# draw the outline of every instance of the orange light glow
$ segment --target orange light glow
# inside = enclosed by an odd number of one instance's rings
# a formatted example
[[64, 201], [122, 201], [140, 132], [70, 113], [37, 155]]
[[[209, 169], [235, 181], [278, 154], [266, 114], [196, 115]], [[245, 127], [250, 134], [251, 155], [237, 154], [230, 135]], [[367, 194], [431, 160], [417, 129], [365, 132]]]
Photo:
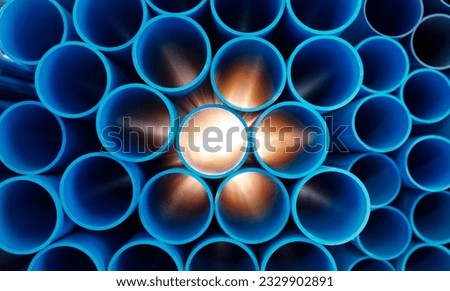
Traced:
[[272, 81], [265, 65], [261, 58], [246, 56], [234, 60], [222, 69], [218, 70], [215, 77], [216, 84], [223, 97], [230, 103], [241, 108], [255, 108], [260, 106], [269, 101], [274, 91]]
[[182, 45], [174, 42], [168, 42], [161, 47], [160, 81], [160, 85], [167, 87], [181, 87], [193, 81], [198, 76], [202, 69], [204, 62], [203, 57], [191, 50], [187, 49]]
[[258, 221], [264, 219], [265, 215], [271, 212], [277, 192], [277, 184], [271, 179], [268, 176], [258, 172], [245, 172], [235, 176], [227, 182], [222, 191], [219, 201], [219, 208], [228, 215], [240, 220], [247, 221]]
[[207, 212], [209, 207], [209, 202], [207, 194], [202, 184], [197, 180], [189, 175], [181, 174], [170, 174], [163, 178], [158, 185], [159, 200], [159, 204], [158, 208], [165, 219], [170, 220], [176, 220], [193, 219]]
[[282, 111], [274, 111], [265, 118], [260, 124], [257, 130], [256, 139], [258, 142], [258, 147], [257, 151], [261, 159], [271, 168], [283, 168], [287, 167], [301, 154], [303, 147], [308, 141], [308, 132], [306, 132], [303, 124], [293, 115]]
[[[228, 172], [237, 166], [242, 161], [246, 154], [247, 144], [247, 136], [243, 122], [231, 112], [222, 108], [211, 107], [202, 109], [191, 116], [186, 122], [181, 130], [179, 138], [179, 146], [181, 154], [190, 167], [199, 172], [208, 175], [221, 175]], [[211, 143], [211, 137], [215, 139]], [[214, 132], [209, 131], [214, 128]]]

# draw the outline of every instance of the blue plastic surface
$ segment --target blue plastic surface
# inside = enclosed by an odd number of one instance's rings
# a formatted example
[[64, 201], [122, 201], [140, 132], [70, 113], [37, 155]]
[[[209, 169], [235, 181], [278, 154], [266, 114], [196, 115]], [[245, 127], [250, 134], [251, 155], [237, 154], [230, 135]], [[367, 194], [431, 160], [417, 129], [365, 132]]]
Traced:
[[27, 65], [33, 66], [37, 65], [41, 57], [53, 46], [71, 39], [77, 38], [73, 25], [71, 15], [54, 0], [36, 0], [32, 1], [24, 0], [15, 0], [7, 2], [0, 12], [0, 49], [16, 62]]
[[76, 223], [86, 229], [98, 231], [110, 229], [115, 227], [121, 223], [133, 213], [137, 206], [141, 188], [143, 175], [137, 165], [124, 162], [115, 158], [108, 153], [91, 153], [78, 158], [69, 165], [64, 172], [61, 180], [60, 191], [61, 201], [64, 209], [68, 216]]
[[[355, 175], [341, 169], [329, 167], [321, 167], [316, 171], [301, 179], [293, 186], [291, 194], [291, 212], [292, 218], [297, 226], [303, 234], [315, 242], [327, 245], [336, 245], [348, 242], [355, 238], [362, 232], [368, 221], [370, 210], [370, 201], [368, 193], [364, 185]], [[345, 212], [341, 211], [346, 208]]]
[[39, 251], [68, 233], [74, 228], [74, 224], [69, 220], [64, 212], [60, 201], [58, 189], [59, 178], [51, 176], [21, 176], [8, 179], [0, 184], [0, 248], [10, 253], [21, 255], [32, 254]]
[[331, 140], [337, 142], [341, 141], [345, 147], [345, 150], [360, 151], [368, 151], [384, 153], [392, 151], [402, 146], [410, 135], [412, 124], [411, 118], [408, 110], [400, 100], [392, 95], [384, 94], [375, 94], [356, 101], [341, 109], [328, 114], [330, 123], [329, 125], [336, 129], [343, 125], [344, 129], [342, 134], [336, 137], [340, 139], [339, 141]]
[[[278, 178], [267, 172], [258, 168], [246, 168], [233, 173], [223, 180], [219, 187], [215, 196], [215, 215], [219, 224], [226, 234], [235, 239], [248, 244], [256, 244], [265, 242], [273, 238], [279, 234], [285, 226], [288, 220], [290, 211], [289, 204], [289, 195], [284, 185]], [[244, 207], [246, 206], [255, 212], [260, 211], [264, 213], [243, 213], [231, 210], [227, 206], [222, 194], [227, 185], [232, 182], [234, 178], [244, 177], [249, 174], [248, 179], [252, 179], [251, 174], [262, 175], [266, 181], [256, 180], [264, 185], [269, 188], [274, 187], [272, 195], [268, 198], [264, 197], [259, 191], [260, 199], [270, 199], [270, 206], [265, 209], [257, 209], [253, 206], [245, 204], [246, 197], [258, 195], [258, 192], [250, 192], [251, 190], [239, 193], [234, 192], [235, 199], [242, 199], [241, 204], [234, 207]], [[261, 203], [260, 207], [264, 208], [264, 202], [253, 201], [249, 197], [248, 200], [254, 203]]]
[[310, 105], [320, 112], [324, 112], [334, 110], [342, 107], [349, 103], [356, 96], [362, 85], [363, 77], [363, 65], [361, 59], [353, 46], [344, 40], [334, 36], [316, 36], [308, 39], [301, 43], [294, 51], [288, 60], [287, 67], [287, 79], [290, 92], [294, 98], [302, 102]]
[[[164, 171], [152, 177], [145, 185], [140, 196], [139, 205], [139, 213], [141, 221], [145, 228], [152, 236], [165, 243], [177, 245], [188, 243], [198, 238], [206, 231], [212, 220], [214, 210], [213, 199], [213, 195], [209, 186], [203, 179], [193, 173], [180, 168], [181, 169], [172, 169]], [[201, 191], [203, 192], [188, 193], [188, 189], [192, 191]], [[184, 186], [189, 188], [185, 190], [177, 188]], [[181, 180], [180, 176], [190, 180]], [[183, 205], [190, 201], [192, 205]], [[173, 187], [171, 191], [170, 185]]]
[[[109, 93], [102, 101], [97, 112], [96, 125], [97, 134], [101, 142], [105, 149], [120, 159], [130, 162], [142, 162], [154, 159], [166, 153], [172, 145], [174, 140], [178, 125], [178, 115], [172, 102], [160, 92], [146, 85], [140, 84], [129, 84], [120, 87]], [[162, 136], [161, 140], [154, 140], [152, 135], [156, 130], [160, 130]], [[163, 134], [167, 132], [167, 137]]]

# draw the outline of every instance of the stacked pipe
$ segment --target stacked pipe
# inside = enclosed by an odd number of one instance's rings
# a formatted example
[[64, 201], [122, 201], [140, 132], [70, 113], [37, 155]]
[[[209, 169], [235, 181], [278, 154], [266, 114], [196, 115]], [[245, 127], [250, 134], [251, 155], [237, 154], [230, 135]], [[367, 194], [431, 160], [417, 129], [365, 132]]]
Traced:
[[450, 3], [444, 0], [184, 0], [176, 1], [142, 0], [4, 0], [0, 12], [0, 245], [0, 270], [162, 270], [294, 270], [450, 270]]

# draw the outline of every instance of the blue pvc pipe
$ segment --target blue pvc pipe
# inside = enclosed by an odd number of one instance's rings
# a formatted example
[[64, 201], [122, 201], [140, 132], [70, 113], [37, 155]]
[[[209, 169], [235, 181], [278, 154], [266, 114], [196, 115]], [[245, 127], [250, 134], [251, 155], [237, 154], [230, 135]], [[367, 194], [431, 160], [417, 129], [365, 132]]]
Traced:
[[388, 205], [396, 198], [400, 191], [401, 185], [401, 178], [399, 170], [395, 162], [389, 157], [385, 155], [376, 153], [353, 154], [334, 154], [328, 155], [325, 163], [326, 165], [338, 167], [351, 172], [361, 180], [367, 189], [370, 197], [371, 207], [372, 209]]
[[0, 52], [0, 76], [5, 77], [22, 80], [24, 81], [33, 82], [34, 80], [34, 70], [32, 67], [15, 62], [10, 58], [2, 52]]
[[448, 53], [450, 50], [450, 15], [444, 14], [433, 14], [423, 18], [416, 30], [413, 32], [410, 43], [413, 58], [420, 64], [426, 67], [441, 70], [446, 70], [450, 68], [450, 54]]
[[[187, 114], [180, 123], [176, 146], [176, 150], [180, 159], [185, 167], [191, 171], [205, 178], [214, 179], [225, 178], [231, 173], [239, 169], [247, 160], [251, 145], [249, 141], [250, 130], [246, 122], [243, 117], [231, 109], [223, 105], [208, 104], [196, 108]], [[208, 120], [207, 123], [200, 117], [195, 116], [203, 114], [201, 112], [213, 111], [218, 116], [218, 120]], [[194, 157], [189, 156], [190, 153], [203, 153], [212, 159], [216, 159], [214, 164], [205, 159], [200, 156]], [[215, 142], [220, 144], [216, 146], [211, 146], [208, 137], [210, 132], [217, 133]], [[229, 155], [224, 155], [219, 151], [223, 150], [228, 154], [235, 154], [232, 160]], [[231, 164], [228, 166], [222, 166], [220, 169], [216, 164]], [[198, 120], [201, 119], [203, 124], [200, 126]], [[208, 132], [207, 128], [216, 130]], [[229, 160], [234, 162], [232, 165]], [[197, 135], [194, 133], [202, 133]], [[226, 120], [224, 123], [224, 116]]]
[[200, 17], [209, 10], [208, 4], [208, 0], [149, 0], [145, 0], [150, 7], [150, 8], [158, 14], [166, 14], [185, 15], [197, 20]]
[[411, 188], [417, 188], [426, 191], [443, 191], [450, 187], [450, 162], [450, 141], [442, 136], [432, 135], [409, 139], [394, 155], [401, 173], [404, 186]]
[[84, 228], [95, 231], [110, 229], [120, 224], [132, 214], [136, 208], [138, 203], [141, 186], [142, 174], [137, 165], [127, 163], [115, 158], [107, 153], [92, 153], [80, 157], [71, 163], [64, 172], [61, 180], [60, 193], [62, 205], [65, 211], [72, 221]]
[[376, 209], [371, 212], [368, 223], [364, 229], [355, 240], [355, 244], [365, 253], [370, 257], [381, 260], [390, 260], [395, 258], [404, 252], [411, 242], [412, 232], [409, 221], [404, 214], [394, 207], [388, 206]]
[[66, 42], [54, 47], [45, 54], [38, 65], [36, 73], [36, 88], [39, 98], [46, 107], [57, 115], [68, 118], [93, 118], [101, 100], [105, 96], [124, 81], [124, 78], [113, 63], [108, 60], [104, 55], [91, 46], [81, 42]]
[[412, 136], [429, 135], [439, 135], [446, 138], [450, 140], [450, 113], [447, 117], [440, 121], [436, 123], [428, 124], [416, 124], [413, 128], [412, 132]]
[[314, 35], [338, 35], [352, 23], [357, 17], [362, 5], [362, 0], [345, 0], [333, 1], [321, 0], [317, 1], [299, 0], [286, 0], [287, 26], [290, 32], [299, 39], [305, 39]]
[[192, 19], [185, 16], [165, 15], [152, 18], [139, 33], [136, 40], [133, 45], [132, 55], [134, 64], [139, 75], [146, 83], [162, 92], [171, 96], [176, 96], [185, 95], [192, 92], [200, 86], [207, 76], [210, 67], [212, 55], [211, 47], [208, 36], [202, 27]]
[[2, 100], [0, 100], [0, 114], [4, 112], [7, 109], [14, 104], [14, 102]]
[[0, 100], [0, 114], [4, 112], [3, 111], [7, 110], [6, 109], [14, 104], [13, 102], [9, 101]]
[[73, 10], [75, 28], [83, 41], [102, 51], [110, 53], [121, 54], [130, 53], [132, 45], [135, 40], [137, 35], [149, 18], [148, 8], [144, 0], [129, 0], [125, 1], [119, 0], [76, 0]]
[[424, 9], [422, 0], [366, 0], [364, 8], [364, 14], [367, 20], [368, 25], [378, 34], [395, 38], [401, 38], [406, 36], [415, 30], [422, 18]]
[[20, 255], [31, 254], [37, 252], [56, 240], [65, 235], [73, 229], [73, 224], [66, 216], [61, 205], [58, 191], [59, 179], [51, 176], [21, 176], [8, 179], [0, 184], [0, 248], [10, 253]]
[[328, 247], [336, 262], [339, 271], [395, 271], [395, 270], [391, 263], [387, 261], [372, 258], [368, 256], [363, 253], [350, 243], [343, 245]]
[[[216, 218], [223, 231], [231, 237], [239, 241], [249, 244], [255, 244], [265, 242], [277, 236], [282, 230], [288, 221], [290, 209], [289, 208], [289, 195], [284, 185], [278, 178], [267, 172], [258, 168], [248, 168], [233, 173], [226, 178], [220, 185], [215, 196], [215, 212]], [[253, 184], [247, 181], [253, 181], [262, 187]]]
[[0, 100], [8, 102], [8, 101], [15, 102], [27, 100], [38, 100], [34, 84], [32, 82], [14, 78], [4, 76], [0, 74]]
[[[296, 179], [307, 175], [314, 171], [322, 164], [326, 157], [330, 142], [329, 133], [324, 120], [314, 109], [307, 105], [299, 102], [282, 102], [268, 108], [261, 114], [253, 125], [252, 140], [253, 149], [256, 159], [263, 168], [272, 174], [287, 179]], [[295, 141], [301, 148], [280, 145], [280, 147], [276, 147], [276, 142], [285, 140], [285, 134], [293, 133], [291, 129], [300, 131], [302, 140]], [[284, 154], [289, 154], [292, 158], [289, 163], [281, 166], [274, 165], [269, 161], [274, 159], [272, 155], [278, 156]], [[260, 151], [268, 151], [270, 155], [264, 154]], [[278, 135], [273, 136], [273, 132], [278, 133]]]
[[448, 0], [424, 0], [425, 15], [427, 15], [437, 13], [442, 13], [449, 14], [450, 12], [450, 1]]
[[269, 242], [267, 246], [264, 247], [261, 257], [261, 271], [333, 271], [338, 270], [334, 259], [328, 250], [323, 245], [315, 243], [301, 235], [293, 233], [286, 233]]
[[430, 69], [420, 69], [412, 72], [403, 83], [400, 89], [399, 96], [406, 106], [411, 114], [412, 121], [416, 124], [429, 124], [438, 122], [450, 115], [450, 81], [444, 74], [436, 70]]
[[407, 271], [450, 271], [450, 251], [443, 246], [439, 245], [433, 245], [419, 242], [415, 241], [401, 256], [394, 261], [395, 264], [398, 270]]
[[146, 85], [140, 84], [129, 84], [120, 87], [109, 93], [102, 101], [97, 112], [96, 125], [97, 134], [104, 148], [117, 157], [128, 162], [142, 162], [157, 158], [169, 150], [173, 143], [178, 121], [178, 115], [172, 102], [162, 94], [156, 90]]
[[321, 167], [316, 171], [301, 179], [293, 186], [291, 197], [291, 214], [294, 221], [303, 234], [315, 242], [327, 245], [336, 245], [345, 243], [357, 237], [365, 227], [369, 218], [370, 208], [370, 201], [368, 193], [363, 183], [354, 175], [349, 172], [337, 168], [327, 167]]
[[[79, 130], [66, 120], [54, 115], [44, 107], [41, 103], [33, 101], [25, 101], [13, 105], [3, 112], [0, 118], [0, 156], [3, 162], [7, 167], [16, 172], [27, 175], [39, 174], [44, 172], [60, 170], [78, 155], [84, 151], [89, 142], [86, 138], [85, 132], [81, 133]], [[83, 138], [82, 142], [79, 138]]]
[[136, 235], [118, 250], [111, 259], [107, 269], [110, 271], [180, 271], [184, 270], [184, 264], [181, 252], [177, 247], [167, 244], [152, 238], [147, 234], [141, 232]]
[[24, 0], [17, 0], [7, 2], [0, 12], [0, 49], [11, 58], [15, 61], [22, 64], [34, 66], [37, 65], [41, 57], [53, 46], [77, 37], [73, 27], [71, 15], [54, 0], [36, 0], [32, 1]]
[[379, 92], [391, 92], [398, 88], [405, 80], [409, 71], [409, 67], [410, 65], [408, 55], [404, 48], [396, 41], [390, 38], [382, 36], [374, 36], [366, 39], [357, 45], [356, 49], [362, 60], [364, 71], [364, 77], [362, 85], [362, 89], [359, 95], [362, 95]]
[[142, 191], [139, 202], [139, 213], [141, 221], [145, 228], [152, 236], [165, 243], [178, 245], [188, 243], [200, 237], [207, 229], [211, 223], [214, 211], [213, 200], [213, 196], [210, 188], [204, 180], [195, 174], [181, 168], [165, 170], [154, 176], [147, 182]]
[[343, 127], [343, 133], [331, 140], [334, 142], [340, 144], [344, 147], [344, 150], [360, 151], [389, 152], [399, 148], [407, 139], [411, 131], [412, 123], [410, 115], [404, 104], [397, 98], [391, 95], [383, 94], [372, 95], [354, 102], [343, 108], [329, 114], [330, 127], [334, 130]]
[[316, 36], [308, 39], [301, 43], [294, 51], [290, 57], [287, 64], [287, 77], [289, 89], [294, 98], [311, 106], [318, 111], [323, 112], [334, 110], [344, 106], [350, 102], [357, 94], [361, 87], [363, 79], [363, 65], [361, 59], [355, 49], [349, 43], [342, 39], [334, 36]]
[[78, 231], [67, 236], [42, 250], [34, 257], [29, 266], [28, 271], [105, 271], [111, 258], [123, 242], [122, 238], [118, 237], [118, 233], [93, 232], [85, 231]]
[[423, 15], [424, 11], [422, 0], [364, 0], [359, 14], [350, 26], [342, 32], [340, 36], [352, 43], [356, 44], [371, 36], [377, 35], [397, 39], [401, 39], [407, 36], [416, 29]]
[[[214, 92], [220, 99], [225, 104], [236, 110], [246, 112], [253, 112], [262, 110], [270, 106], [279, 98], [283, 91], [286, 83], [286, 67], [283, 57], [276, 47], [269, 42], [263, 39], [255, 37], [240, 37], [232, 40], [223, 45], [215, 55], [211, 67], [210, 74], [211, 82]], [[244, 92], [253, 86], [262, 86], [269, 82], [269, 92], [250, 91], [254, 94], [267, 94], [259, 104], [253, 105], [248, 105], [249, 99], [257, 96], [243, 96], [237, 100], [233, 94], [244, 94]], [[248, 79], [239, 78], [239, 84], [230, 83], [230, 80], [237, 80], [236, 74], [240, 75], [243, 67], [255, 65], [255, 71], [247, 71], [251, 75], [247, 75]], [[263, 75], [256, 79], [251, 77], [257, 75]]]
[[194, 246], [189, 255], [186, 263], [185, 270], [190, 271], [255, 271], [259, 270], [259, 265], [256, 257], [252, 249], [248, 246], [240, 242], [234, 240], [226, 236], [220, 235], [212, 235], [200, 241]]
[[450, 243], [450, 213], [448, 210], [450, 206], [450, 192], [424, 192], [413, 190], [403, 191], [396, 202], [396, 206], [403, 211], [408, 218], [415, 235], [420, 239], [431, 244], [445, 244]]
[[213, 20], [221, 36], [226, 39], [230, 39], [237, 36], [255, 36], [266, 37], [272, 32], [280, 20], [285, 9], [285, 0], [264, 0], [260, 1], [244, 0], [239, 1], [219, 0], [211, 0], [210, 2]]

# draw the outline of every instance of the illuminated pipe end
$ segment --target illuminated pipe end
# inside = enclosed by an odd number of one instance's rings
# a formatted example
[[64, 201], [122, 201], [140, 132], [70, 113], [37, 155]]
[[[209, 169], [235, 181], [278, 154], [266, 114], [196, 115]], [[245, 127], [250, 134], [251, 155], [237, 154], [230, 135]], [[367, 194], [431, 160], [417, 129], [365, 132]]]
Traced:
[[439, 122], [443, 120], [450, 115], [450, 92], [450, 81], [444, 74], [436, 70], [430, 69], [420, 69], [411, 73], [403, 83], [399, 94], [401, 99], [411, 114], [411, 118], [415, 124], [429, 124]]
[[27, 175], [31, 175], [43, 173], [57, 167], [63, 156], [67, 145], [67, 132], [64, 124], [60, 117], [54, 115], [44, 107], [41, 103], [33, 101], [25, 101], [13, 105], [7, 108], [0, 117], [0, 138], [3, 142], [0, 143], [0, 154], [2, 158], [2, 162], [9, 168], [15, 172]]
[[316, 36], [308, 39], [303, 42], [294, 50], [289, 59], [287, 65], [287, 76], [288, 86], [291, 93], [297, 100], [308, 104], [318, 111], [323, 112], [334, 110], [342, 107], [349, 103], [357, 94], [362, 86], [363, 78], [363, 64], [355, 48], [343, 39], [333, 36]]
[[288, 179], [294, 179], [302, 177], [314, 171], [322, 164], [326, 157], [329, 146], [329, 135], [328, 130], [322, 117], [314, 110], [298, 102], [283, 102], [272, 106], [262, 113], [254, 124], [254, 128], [257, 130], [253, 137], [253, 143], [255, 155], [257, 160], [265, 170], [277, 176]]
[[365, 253], [369, 255], [370, 257], [381, 260], [388, 260], [396, 258], [406, 250], [410, 243], [412, 235], [411, 227], [408, 220], [405, 215], [395, 208], [388, 206], [387, 207], [379, 208], [372, 211], [367, 224], [364, 229], [355, 240], [356, 245]]
[[448, 53], [450, 49], [450, 16], [446, 14], [433, 14], [425, 17], [414, 31], [411, 38], [410, 44], [413, 57], [422, 65], [429, 68], [433, 68], [439, 70], [445, 70], [450, 68], [450, 57]]
[[445, 244], [450, 243], [450, 214], [448, 210], [450, 206], [450, 192], [431, 192], [422, 194], [416, 199], [412, 205], [410, 215], [409, 217], [413, 231], [420, 239], [431, 244]]
[[196, 22], [190, 18], [185, 16], [164, 15], [153, 18], [149, 21], [139, 33], [133, 47], [133, 61], [138, 73], [146, 83], [166, 94], [173, 96], [180, 96], [190, 93], [200, 86], [203, 80], [207, 77], [212, 57], [211, 47], [208, 36], [202, 27]]
[[56, 2], [53, 0], [36, 0], [31, 2], [26, 0], [17, 0], [13, 1], [8, 1], [2, 8], [0, 14], [0, 49], [15, 61], [22, 64], [34, 66], [37, 65], [42, 56], [52, 47], [69, 39], [73, 36], [72, 20], [70, 14]]
[[211, 190], [204, 180], [189, 171], [182, 169], [170, 169], [155, 175], [143, 188], [139, 204], [139, 214], [142, 222], [145, 228], [151, 235], [159, 240], [169, 244], [184, 244], [193, 241], [202, 235], [206, 230], [211, 222], [213, 214], [213, 196]]
[[160, 0], [146, 0], [147, 4], [155, 11], [159, 14], [170, 14], [191, 16], [195, 15], [203, 8], [207, 5], [208, 0], [178, 0], [174, 1]]
[[424, 243], [419, 243], [415, 242], [405, 253], [395, 260], [398, 270], [407, 271], [450, 271], [450, 251], [443, 246], [439, 245], [432, 245]]
[[109, 0], [107, 5], [100, 1], [87, 0], [83, 1], [76, 1], [73, 9], [74, 23], [75, 28], [82, 40], [97, 49], [107, 52], [113, 52], [123, 50], [131, 47], [138, 33], [147, 21], [149, 17], [147, 6], [144, 0], [127, 0], [126, 2], [119, 0]]
[[141, 187], [140, 179], [141, 175], [138, 168], [134, 165], [126, 163], [113, 157], [109, 154], [105, 153], [92, 153], [80, 157], [70, 164], [65, 171], [61, 180], [60, 193], [62, 205], [68, 216], [77, 224], [84, 228], [97, 231], [110, 229], [118, 225], [124, 221], [133, 213], [137, 205]]
[[145, 234], [142, 233], [137, 235], [128, 242], [115, 253], [108, 266], [108, 270], [113, 271], [180, 271], [184, 270], [184, 265], [179, 252], [174, 246], [168, 245], [152, 238]]
[[158, 91], [146, 85], [138, 84], [128, 84], [112, 91], [100, 104], [97, 114], [96, 125], [97, 134], [102, 144], [110, 153], [123, 160], [130, 162], [142, 162], [154, 159], [160, 156], [169, 150], [174, 140], [177, 127], [177, 113], [171, 101]]
[[289, 197], [287, 191], [281, 181], [263, 170], [256, 168], [248, 168], [234, 173], [222, 182], [217, 192], [215, 202], [216, 217], [223, 230], [231, 237], [242, 242], [250, 244], [262, 243], [273, 238], [281, 232], [289, 217]]
[[185, 270], [190, 271], [255, 271], [259, 270], [259, 267], [257, 259], [253, 251], [246, 245], [242, 243], [225, 236], [218, 235], [209, 237], [197, 244], [190, 253], [186, 263]]
[[240, 168], [245, 161], [249, 153], [248, 128], [243, 118], [232, 111], [221, 105], [206, 105], [195, 109], [188, 114], [180, 124], [180, 131], [178, 135], [177, 148], [178, 153], [185, 166], [201, 176], [208, 178], [221, 178]]
[[400, 39], [412, 33], [418, 26], [424, 14], [424, 6], [422, 0], [380, 0], [366, 0], [363, 9], [364, 16], [369, 27], [376, 33], [380, 35]]
[[408, 187], [418, 188], [422, 190], [432, 192], [443, 191], [450, 187], [450, 177], [448, 174], [450, 171], [450, 165], [448, 162], [450, 158], [450, 141], [442, 136], [432, 135], [411, 139], [401, 148], [395, 153], [404, 184]]
[[336, 168], [323, 167], [313, 173], [298, 181], [293, 188], [291, 201], [291, 211], [292, 217], [298, 228], [309, 238], [315, 242], [327, 245], [336, 245], [348, 242], [355, 238], [362, 232], [368, 221], [370, 210], [370, 201], [367, 190], [362, 182], [354, 175], [349, 172]]
[[252, 112], [262, 110], [273, 104], [282, 93], [286, 80], [286, 71], [284, 59], [275, 46], [263, 39], [252, 37], [240, 37], [227, 42], [216, 54], [212, 63], [211, 72], [211, 83], [215, 93], [225, 104], [238, 111]]
[[263, 37], [272, 32], [282, 17], [285, 7], [285, 0], [265, 0], [256, 2], [251, 0], [243, 0], [238, 2], [234, 2], [223, 0], [211, 0], [210, 4], [213, 18], [219, 30], [228, 38], [239, 36], [258, 36]]
[[286, 235], [288, 236], [283, 236], [272, 243], [270, 245], [262, 255], [261, 268], [262, 271], [333, 271], [338, 270], [334, 259], [330, 252], [323, 246], [321, 244], [317, 244], [302, 236], [298, 235]]
[[322, 34], [336, 35], [340, 33], [352, 24], [357, 17], [362, 6], [362, 0], [343, 0], [330, 2], [330, 1], [323, 0], [311, 2], [306, 0], [297, 1], [291, 0], [286, 0], [286, 8], [289, 18], [295, 25], [300, 34], [307, 36]]
[[27, 176], [9, 178], [0, 184], [0, 248], [10, 253], [15, 254], [22, 255], [35, 253], [44, 248], [52, 242], [68, 232], [73, 227], [67, 218], [66, 218], [59, 200], [58, 191], [56, 187], [57, 181], [55, 181], [41, 177]]
[[409, 71], [410, 65], [408, 55], [404, 48], [396, 41], [390, 38], [381, 36], [375, 36], [367, 38], [356, 46], [356, 49], [362, 60], [364, 71], [364, 77], [362, 85], [362, 91], [372, 93], [391, 92], [398, 88], [406, 79]]
[[42, 58], [39, 62], [36, 72], [36, 88], [38, 96], [42, 103], [54, 113], [60, 116], [68, 118], [91, 118], [99, 106], [100, 101], [113, 89], [121, 82], [121, 76], [115, 69], [110, 61], [102, 54], [91, 46], [80, 42], [65, 42], [50, 49]]

